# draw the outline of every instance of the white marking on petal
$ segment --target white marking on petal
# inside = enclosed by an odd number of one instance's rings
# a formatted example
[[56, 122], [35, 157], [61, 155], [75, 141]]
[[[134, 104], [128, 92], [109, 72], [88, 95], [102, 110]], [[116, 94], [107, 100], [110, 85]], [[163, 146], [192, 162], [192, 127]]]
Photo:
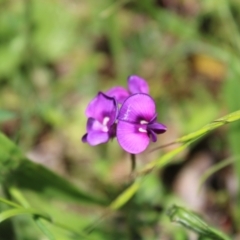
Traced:
[[131, 112], [130, 106], [128, 106], [126, 113], [124, 115], [123, 120], [127, 120], [130, 112]]
[[108, 121], [109, 123], [110, 118], [108, 117], [104, 117], [102, 125], [105, 126], [107, 126]]
[[140, 131], [138, 132], [147, 133], [147, 130], [140, 127], [138, 130]]
[[109, 130], [107, 126], [103, 126], [102, 129], [103, 132], [108, 132], [108, 130]]
[[[97, 131], [108, 132], [109, 130], [108, 126], [106, 126], [100, 122], [96, 120], [95, 120], [92, 126], [92, 130], [95, 131]], [[107, 116], [106, 119], [104, 118], [103, 122], [106, 123], [110, 120], [109, 119]]]
[[141, 119], [140, 124], [148, 124], [148, 122], [144, 120], [142, 120]]
[[95, 120], [93, 124], [92, 129], [95, 131], [101, 130], [103, 125], [102, 124], [102, 123], [96, 120]]

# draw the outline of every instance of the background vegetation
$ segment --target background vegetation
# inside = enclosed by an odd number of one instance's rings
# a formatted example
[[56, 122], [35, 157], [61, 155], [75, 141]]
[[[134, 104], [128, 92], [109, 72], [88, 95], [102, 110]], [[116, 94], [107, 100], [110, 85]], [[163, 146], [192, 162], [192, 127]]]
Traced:
[[[0, 135], [0, 177], [2, 202], [0, 206], [0, 239], [11, 240], [55, 239], [59, 240], [78, 239], [177, 239], [228, 239], [225, 234], [236, 240], [240, 235], [240, 160], [240, 122], [231, 123], [199, 138], [192, 145], [190, 140], [182, 149], [172, 152], [178, 145], [174, 144], [137, 156], [137, 169], [141, 169], [149, 163], [163, 156], [171, 156], [167, 161], [145, 177], [131, 185], [130, 172], [130, 156], [119, 147], [116, 140], [94, 148], [80, 142], [86, 127], [85, 107], [98, 91], [104, 91], [116, 85], [126, 86], [126, 80], [129, 75], [136, 74], [147, 80], [158, 108], [159, 120], [168, 126], [168, 132], [160, 136], [158, 142], [150, 146], [149, 150], [172, 142], [181, 137], [224, 115], [240, 109], [239, 93], [240, 85], [240, 6], [239, 0], [140, 0], [124, 0], [120, 1], [102, 0], [0, 0], [0, 129], [7, 137]], [[123, 191], [122, 198], [108, 206]], [[198, 225], [201, 220], [198, 215], [209, 224]], [[31, 214], [27, 216], [11, 217], [22, 213]], [[129, 194], [123, 192], [129, 186]], [[179, 204], [185, 208], [172, 207]], [[214, 234], [215, 228], [222, 232]], [[181, 224], [172, 224], [171, 219]], [[136, 189], [136, 194], [131, 198]]]

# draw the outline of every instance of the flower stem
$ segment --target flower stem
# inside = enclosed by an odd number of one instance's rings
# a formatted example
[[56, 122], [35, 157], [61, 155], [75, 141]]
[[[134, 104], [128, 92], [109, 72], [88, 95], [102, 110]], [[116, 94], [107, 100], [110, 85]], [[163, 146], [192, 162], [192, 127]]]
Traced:
[[136, 155], [134, 154], [129, 155], [131, 156], [131, 173], [132, 175], [135, 171], [136, 165]]

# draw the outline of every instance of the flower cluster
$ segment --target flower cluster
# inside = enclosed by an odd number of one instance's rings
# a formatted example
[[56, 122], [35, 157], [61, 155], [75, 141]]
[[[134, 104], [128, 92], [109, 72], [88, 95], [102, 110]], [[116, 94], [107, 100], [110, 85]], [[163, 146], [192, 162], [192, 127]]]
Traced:
[[115, 87], [104, 93], [100, 92], [98, 94], [89, 104], [86, 110], [86, 116], [88, 117], [87, 124], [87, 133], [82, 137], [82, 141], [88, 143], [92, 146], [107, 142], [112, 138], [116, 137], [121, 147], [126, 151], [133, 154], [139, 153], [145, 150], [151, 141], [156, 142], [157, 140], [157, 135], [165, 132], [167, 127], [157, 121], [156, 104], [149, 94], [149, 88], [147, 82], [143, 79], [135, 75], [133, 75], [128, 78], [128, 90], [122, 87]]

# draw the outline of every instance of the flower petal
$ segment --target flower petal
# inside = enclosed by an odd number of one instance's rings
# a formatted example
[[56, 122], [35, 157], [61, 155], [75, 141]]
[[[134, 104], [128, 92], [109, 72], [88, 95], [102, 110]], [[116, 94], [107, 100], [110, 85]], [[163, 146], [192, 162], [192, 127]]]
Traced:
[[154, 131], [150, 129], [149, 132], [150, 137], [152, 141], [152, 142], [156, 142], [157, 140], [157, 135]]
[[167, 129], [167, 127], [163, 124], [156, 122], [148, 125], [148, 129], [150, 129], [156, 133], [159, 134], [164, 133]]
[[149, 88], [147, 82], [143, 79], [138, 76], [134, 75], [133, 75], [128, 78], [128, 87], [131, 94], [140, 93], [144, 93], [148, 94], [149, 92]]
[[99, 92], [97, 96], [90, 102], [87, 108], [85, 113], [88, 118], [93, 118], [97, 120], [102, 123], [105, 117], [109, 117], [108, 125], [110, 125], [114, 123], [117, 115], [118, 110], [116, 100], [113, 98], [104, 94], [105, 93]]
[[117, 127], [117, 139], [121, 147], [126, 151], [133, 154], [137, 154], [144, 151], [147, 147], [150, 141], [150, 140], [147, 133], [141, 132], [140, 133], [139, 128], [141, 128], [141, 124], [134, 124], [122, 121], [119, 121]]
[[101, 131], [106, 132], [108, 131], [108, 127], [106, 126], [105, 126], [99, 122], [99, 121], [92, 118], [88, 118], [87, 125], [87, 131], [88, 133], [92, 131]]
[[119, 86], [115, 87], [114, 87], [108, 90], [105, 94], [111, 97], [114, 97], [118, 103], [122, 104], [126, 98], [130, 95], [128, 91], [124, 88]]
[[81, 140], [82, 140], [82, 142], [86, 143], [87, 141], [87, 135], [89, 134], [85, 133], [87, 134], [84, 134]]
[[92, 118], [89, 118], [87, 122], [87, 132], [82, 138], [82, 142], [86, 143], [86, 142], [93, 146], [98, 144], [107, 142], [109, 139], [115, 137], [115, 124], [109, 127], [102, 124], [98, 121]]
[[140, 93], [132, 95], [131, 96], [127, 98], [120, 109], [118, 119], [124, 121], [135, 123], [141, 123], [141, 121], [145, 122], [146, 123], [150, 122], [151, 120], [155, 115], [155, 111], [156, 109], [154, 100], [148, 95], [143, 93]]
[[87, 138], [86, 139], [89, 144], [93, 146], [103, 143], [107, 142], [109, 139], [110, 138], [108, 133], [104, 132], [96, 131], [92, 131], [87, 134]]

